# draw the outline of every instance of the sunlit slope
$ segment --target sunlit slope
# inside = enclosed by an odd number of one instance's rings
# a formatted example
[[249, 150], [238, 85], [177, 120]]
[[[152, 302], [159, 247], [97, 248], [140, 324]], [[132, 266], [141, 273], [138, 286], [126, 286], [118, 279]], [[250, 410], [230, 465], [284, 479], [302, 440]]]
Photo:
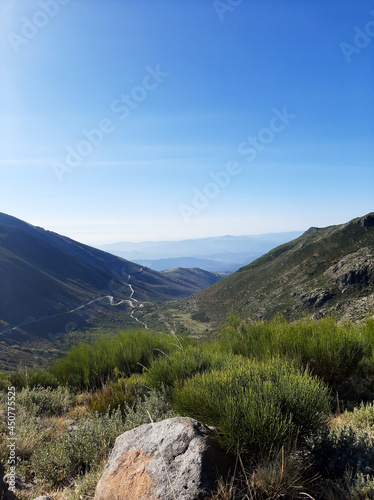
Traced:
[[330, 313], [336, 314], [339, 319], [361, 319], [374, 311], [374, 212], [344, 224], [322, 228], [311, 228], [298, 238], [274, 249], [263, 256], [185, 302], [187, 309], [194, 313], [202, 313], [214, 322], [219, 322], [231, 311], [242, 316], [256, 319], [271, 318], [278, 312], [291, 320], [306, 313], [316, 317]]

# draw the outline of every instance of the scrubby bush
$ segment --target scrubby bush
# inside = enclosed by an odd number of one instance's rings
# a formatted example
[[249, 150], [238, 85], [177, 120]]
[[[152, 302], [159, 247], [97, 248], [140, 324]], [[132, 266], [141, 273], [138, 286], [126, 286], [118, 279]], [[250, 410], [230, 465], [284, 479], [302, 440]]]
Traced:
[[372, 472], [374, 465], [374, 439], [364, 432], [349, 426], [345, 426], [338, 429], [324, 429], [310, 440], [309, 447], [314, 459], [316, 472], [322, 476], [334, 480], [343, 479], [347, 471], [354, 477], [358, 474], [362, 474], [366, 475]]
[[374, 432], [374, 402], [370, 403], [361, 403], [360, 407], [356, 408], [351, 412], [349, 414], [350, 419], [353, 425], [357, 428], [371, 430], [369, 431]]
[[172, 408], [168, 399], [164, 391], [157, 391], [152, 388], [147, 395], [138, 398], [137, 402], [132, 406], [125, 406], [125, 430], [130, 430], [134, 428], [147, 423], [160, 421], [169, 418], [175, 417], [176, 413]]
[[60, 415], [67, 412], [68, 409], [73, 405], [75, 398], [69, 389], [61, 386], [56, 389], [46, 388], [38, 386], [32, 389], [28, 387], [22, 389], [21, 391], [17, 392], [17, 404], [23, 407], [28, 413], [38, 416], [47, 416]]
[[89, 403], [91, 410], [104, 414], [111, 409], [115, 409], [119, 407], [123, 410], [127, 405], [134, 405], [139, 397], [149, 391], [145, 385], [145, 380], [144, 375], [136, 374], [128, 378], [120, 378], [116, 381], [111, 381], [104, 387], [91, 395]]
[[174, 336], [144, 330], [119, 332], [116, 336], [102, 335], [91, 345], [83, 343], [73, 347], [67, 355], [54, 363], [50, 369], [50, 373], [61, 383], [82, 389], [93, 389], [102, 387], [112, 378], [115, 370], [120, 372], [129, 377], [135, 373], [140, 373], [151, 365], [154, 360], [177, 349]]
[[[367, 317], [365, 322], [363, 325], [362, 330], [363, 334], [368, 341], [372, 347], [372, 348], [374, 348], [374, 316], [370, 317]], [[372, 354], [373, 356], [374, 352], [374, 349], [373, 349]]]
[[51, 485], [65, 484], [80, 474], [82, 474], [101, 463], [109, 454], [116, 438], [124, 429], [121, 412], [119, 409], [111, 414], [101, 416], [97, 413], [93, 414], [91, 418], [79, 421], [76, 429], [68, 432], [59, 438], [45, 443], [31, 456], [31, 465], [37, 477], [41, 477]]
[[[46, 441], [47, 441], [52, 433], [50, 428], [46, 427], [40, 418], [20, 407], [17, 414], [16, 427], [16, 435], [17, 469], [19, 474], [27, 475], [30, 469], [29, 462], [30, 458], [37, 449]], [[4, 464], [8, 463], [9, 445], [7, 428], [5, 422], [1, 422], [0, 427], [0, 461]]]
[[79, 420], [76, 426], [66, 431], [60, 436], [42, 443], [35, 449], [31, 457], [31, 467], [37, 477], [42, 478], [51, 486], [63, 486], [68, 484], [79, 476], [98, 469], [108, 457], [113, 447], [115, 439], [122, 433], [144, 423], [161, 420], [176, 416], [166, 398], [162, 393], [153, 390], [141, 398], [139, 396], [134, 406], [126, 405], [123, 413], [119, 407], [112, 411], [108, 410], [103, 416], [95, 411], [90, 417]]
[[208, 372], [215, 368], [217, 369], [223, 367], [229, 362], [229, 358], [227, 354], [220, 351], [215, 343], [203, 343], [199, 345], [189, 346], [175, 351], [168, 356], [161, 356], [154, 362], [146, 373], [146, 379], [148, 384], [153, 387], [158, 388], [164, 387], [169, 388], [173, 387], [175, 383], [183, 381], [198, 373]]
[[295, 361], [304, 367], [308, 366], [312, 373], [324, 379], [326, 383], [334, 385], [340, 384], [349, 377], [357, 370], [362, 359], [366, 356], [370, 356], [372, 348], [369, 339], [369, 334], [364, 332], [357, 326], [347, 324], [339, 325], [334, 318], [328, 317], [315, 321], [308, 319], [303, 319], [289, 324], [284, 319], [277, 317], [271, 321], [241, 322], [232, 316], [228, 325], [222, 329], [220, 340], [221, 347], [227, 352], [242, 355], [260, 360], [278, 356], [284, 357]]
[[374, 478], [369, 474], [364, 474], [360, 473], [353, 475], [351, 471], [347, 470], [344, 474], [343, 478], [336, 480], [328, 479], [320, 480], [319, 486], [315, 492], [318, 498], [329, 500], [370, 500], [374, 498]]
[[255, 457], [267, 455], [271, 450], [277, 451], [281, 446], [297, 437], [301, 440], [317, 430], [326, 420], [329, 411], [328, 398], [328, 390], [321, 381], [311, 377], [307, 370], [299, 371], [292, 363], [274, 359], [264, 362], [258, 362], [238, 357], [231, 360], [230, 365], [219, 370], [198, 374], [175, 387], [173, 395], [174, 406], [181, 413], [197, 419], [208, 425], [216, 427], [220, 441], [230, 451], [248, 453]]
[[349, 490], [349, 495], [350, 493], [349, 499], [366, 500], [374, 498], [374, 478], [372, 474], [365, 474], [359, 473], [352, 479], [351, 484]]
[[11, 376], [10, 378], [11, 373], [9, 372], [2, 372], [4, 373], [0, 373], [0, 396], [7, 391], [7, 388], [14, 385], [11, 380]]
[[0, 374], [0, 390], [6, 390], [8, 386], [13, 386], [19, 389], [26, 387], [33, 388], [39, 386], [57, 388], [59, 384], [56, 378], [47, 370], [32, 368], [26, 368], [26, 367], [17, 371], [7, 372]]

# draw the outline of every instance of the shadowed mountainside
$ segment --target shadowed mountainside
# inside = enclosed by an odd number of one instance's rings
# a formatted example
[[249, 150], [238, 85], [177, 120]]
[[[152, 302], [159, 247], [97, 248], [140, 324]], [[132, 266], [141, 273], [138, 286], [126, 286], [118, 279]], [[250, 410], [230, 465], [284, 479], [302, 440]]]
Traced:
[[168, 300], [188, 296], [217, 281], [220, 277], [207, 273], [201, 274], [199, 270], [180, 270], [173, 273], [160, 273], [97, 249], [85, 245], [68, 238], [32, 225], [5, 214], [0, 214], [0, 341], [9, 344], [31, 342], [35, 337], [40, 338], [50, 337], [58, 332], [67, 332], [72, 324], [78, 327], [90, 321], [104, 310], [112, 312], [119, 310], [131, 313], [129, 321], [136, 325], [133, 312], [141, 307], [143, 302]]

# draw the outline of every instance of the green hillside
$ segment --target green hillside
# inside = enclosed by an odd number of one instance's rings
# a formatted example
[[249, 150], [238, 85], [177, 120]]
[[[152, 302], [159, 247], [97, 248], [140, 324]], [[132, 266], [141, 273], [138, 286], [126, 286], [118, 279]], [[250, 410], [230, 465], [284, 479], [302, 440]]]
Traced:
[[168, 277], [176, 280], [181, 281], [187, 285], [196, 288], [196, 294], [198, 290], [204, 289], [222, 279], [219, 275], [207, 271], [202, 269], [196, 268], [178, 268], [170, 270], [164, 271], [161, 273]]
[[182, 308], [191, 314], [202, 314], [214, 323], [221, 322], [231, 311], [243, 317], [254, 319], [268, 319], [279, 313], [289, 319], [295, 319], [306, 313], [316, 318], [331, 313], [336, 314], [337, 318], [359, 320], [374, 311], [374, 212], [344, 224], [322, 228], [311, 228], [298, 238], [274, 249], [252, 263], [193, 297], [186, 300]]

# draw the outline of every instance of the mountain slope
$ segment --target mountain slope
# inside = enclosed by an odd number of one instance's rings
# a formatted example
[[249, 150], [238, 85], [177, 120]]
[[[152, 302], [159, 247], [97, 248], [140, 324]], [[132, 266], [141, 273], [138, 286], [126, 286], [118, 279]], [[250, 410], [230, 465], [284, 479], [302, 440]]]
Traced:
[[161, 271], [164, 275], [182, 282], [192, 287], [195, 287], [196, 291], [204, 289], [217, 282], [222, 278], [217, 275], [204, 270], [199, 268], [177, 268], [171, 270]]
[[329, 313], [335, 313], [339, 319], [363, 319], [365, 315], [374, 313], [374, 212], [366, 216], [355, 219], [345, 224], [323, 228], [311, 228], [298, 238], [290, 242], [277, 247], [258, 259], [190, 299], [184, 301], [185, 309], [191, 313], [205, 315], [212, 323], [218, 323], [231, 311], [244, 317], [255, 319], [266, 319], [280, 313], [289, 319], [300, 317], [304, 312], [316, 317]]
[[42, 337], [55, 331], [65, 331], [66, 323], [73, 321], [79, 324], [78, 317], [92, 316], [93, 305], [98, 310], [102, 308], [111, 309], [115, 306], [130, 311], [140, 305], [141, 301], [157, 301], [185, 297], [201, 289], [202, 281], [200, 275], [185, 282], [183, 276], [169, 275], [157, 272], [51, 232], [32, 225], [0, 212], [0, 340], [14, 339], [17, 332]]

